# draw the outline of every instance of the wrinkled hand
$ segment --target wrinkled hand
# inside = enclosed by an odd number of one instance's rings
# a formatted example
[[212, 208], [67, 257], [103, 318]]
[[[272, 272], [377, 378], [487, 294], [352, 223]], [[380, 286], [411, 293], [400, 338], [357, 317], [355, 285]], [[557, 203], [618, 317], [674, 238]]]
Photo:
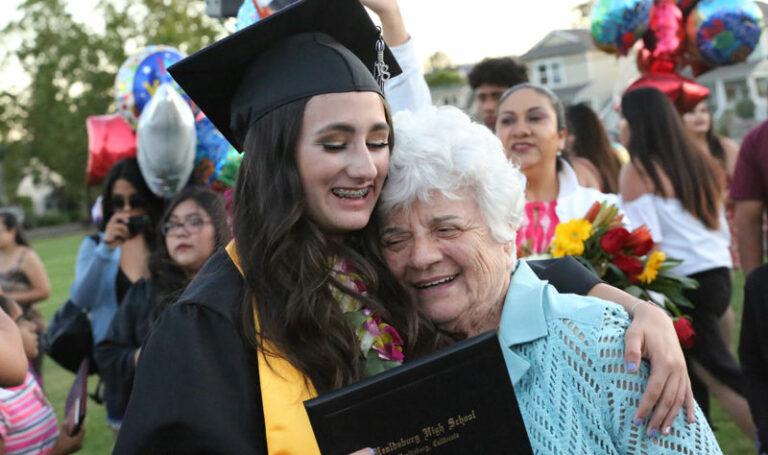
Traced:
[[111, 248], [115, 248], [125, 242], [130, 237], [130, 233], [128, 229], [127, 224], [129, 217], [129, 213], [114, 213], [106, 225], [103, 240], [106, 245]]
[[625, 341], [625, 358], [628, 372], [637, 372], [642, 358], [650, 360], [650, 375], [644, 394], [633, 419], [634, 423], [640, 418], [643, 422], [653, 409], [653, 415], [648, 424], [648, 435], [654, 430], [661, 434], [666, 434], [671, 427], [675, 418], [683, 405], [686, 409], [686, 415], [689, 422], [694, 422], [694, 400], [684, 356], [670, 318], [663, 310], [652, 304], [641, 304], [635, 308], [632, 322], [626, 330]]

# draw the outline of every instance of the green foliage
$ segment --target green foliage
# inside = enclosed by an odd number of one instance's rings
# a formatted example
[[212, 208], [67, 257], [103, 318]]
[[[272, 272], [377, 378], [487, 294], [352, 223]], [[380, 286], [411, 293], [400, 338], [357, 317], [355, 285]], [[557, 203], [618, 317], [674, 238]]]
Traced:
[[34, 157], [53, 170], [62, 175], [67, 183], [64, 189], [65, 196], [71, 200], [85, 202], [85, 170], [87, 162], [87, 137], [85, 122], [87, 116], [104, 114], [113, 110], [114, 80], [118, 69], [128, 55], [150, 44], [165, 44], [174, 46], [187, 53], [193, 52], [227, 33], [223, 24], [204, 15], [205, 2], [189, 2], [182, 0], [101, 0], [97, 8], [104, 21], [104, 29], [86, 26], [66, 11], [65, 0], [26, 0], [20, 6], [21, 18], [0, 31], [0, 42], [20, 41], [19, 47], [8, 51], [16, 55], [30, 79], [30, 85], [18, 93], [0, 92], [0, 144], [5, 144], [3, 159], [8, 195], [21, 178], [21, 170]]
[[437, 87], [464, 84], [465, 80], [459, 75], [457, 71], [448, 69], [441, 69], [429, 73], [424, 76], [429, 87]]
[[742, 119], [753, 119], [755, 115], [755, 103], [749, 98], [743, 98], [736, 103], [735, 108], [737, 116]]

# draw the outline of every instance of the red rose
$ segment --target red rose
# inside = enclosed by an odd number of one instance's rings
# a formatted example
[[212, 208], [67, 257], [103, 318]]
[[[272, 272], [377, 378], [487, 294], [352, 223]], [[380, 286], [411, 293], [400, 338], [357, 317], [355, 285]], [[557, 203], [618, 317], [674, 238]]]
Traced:
[[690, 349], [694, 345], [696, 336], [695, 332], [692, 327], [690, 321], [686, 318], [680, 317], [673, 320], [673, 325], [678, 337], [679, 341], [681, 345], [684, 349]]
[[629, 236], [624, 247], [632, 249], [632, 253], [636, 256], [642, 256], [650, 252], [654, 245], [650, 232], [647, 227], [643, 225], [634, 230]]
[[600, 240], [601, 247], [608, 253], [612, 255], [619, 254], [627, 239], [629, 238], [630, 234], [628, 230], [622, 227], [617, 227], [606, 232]]
[[643, 272], [644, 266], [642, 262], [632, 257], [622, 253], [619, 253], [614, 256], [612, 263], [620, 269], [632, 283], [639, 283], [637, 276]]

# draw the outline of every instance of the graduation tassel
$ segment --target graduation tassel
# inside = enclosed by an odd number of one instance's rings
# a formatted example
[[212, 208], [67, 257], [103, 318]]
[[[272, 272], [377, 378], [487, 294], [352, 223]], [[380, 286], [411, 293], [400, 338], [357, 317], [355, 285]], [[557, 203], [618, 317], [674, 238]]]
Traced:
[[384, 90], [384, 85], [387, 80], [389, 80], [390, 76], [388, 65], [384, 62], [384, 55], [385, 43], [381, 32], [381, 28], [377, 27], [380, 33], [376, 42], [377, 60], [374, 65], [374, 77], [382, 91]]

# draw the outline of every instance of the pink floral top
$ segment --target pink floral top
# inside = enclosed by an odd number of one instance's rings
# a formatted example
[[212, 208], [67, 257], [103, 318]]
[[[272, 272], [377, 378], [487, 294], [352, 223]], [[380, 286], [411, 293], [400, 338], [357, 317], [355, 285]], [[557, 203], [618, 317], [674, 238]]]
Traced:
[[525, 206], [524, 218], [517, 232], [516, 244], [518, 249], [518, 256], [526, 256], [532, 254], [545, 253], [551, 242], [554, 235], [555, 229], [559, 221], [556, 211], [557, 200], [546, 202], [528, 202]]

